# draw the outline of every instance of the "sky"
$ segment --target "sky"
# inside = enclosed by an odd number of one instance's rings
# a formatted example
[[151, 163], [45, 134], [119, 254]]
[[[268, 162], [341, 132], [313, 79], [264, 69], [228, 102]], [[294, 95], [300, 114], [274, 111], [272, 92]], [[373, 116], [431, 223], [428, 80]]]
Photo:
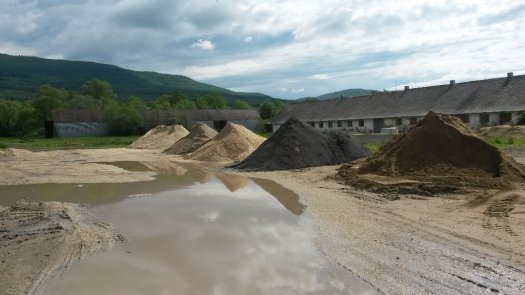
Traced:
[[351, 88], [386, 90], [402, 89], [405, 84], [415, 87], [448, 83], [452, 78], [458, 82], [505, 76], [507, 72], [525, 73], [525, 0], [451, 0], [447, 1], [325, 0], [312, 1], [296, 0], [194, 0], [190, 1], [166, 0], [1, 0], [0, 5], [0, 53], [62, 59], [101, 62], [135, 70], [185, 75], [195, 80], [238, 91], [259, 92], [281, 98], [311, 97]]

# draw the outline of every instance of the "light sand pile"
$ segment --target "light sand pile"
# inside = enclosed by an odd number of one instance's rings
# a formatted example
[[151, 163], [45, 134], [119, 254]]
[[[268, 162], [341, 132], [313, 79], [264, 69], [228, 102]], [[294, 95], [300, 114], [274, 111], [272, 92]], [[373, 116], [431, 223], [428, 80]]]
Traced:
[[169, 147], [190, 133], [182, 125], [175, 125], [169, 126], [161, 125], [152, 129], [143, 136], [138, 139], [129, 146], [130, 148], [141, 149], [159, 150], [163, 150]]
[[519, 125], [515, 126], [505, 125], [499, 125], [501, 126], [485, 127], [480, 129], [479, 131], [479, 135], [485, 137], [518, 137], [525, 138], [525, 126], [521, 126]]
[[421, 187], [429, 184], [434, 190], [438, 186], [448, 189], [461, 187], [498, 188], [508, 188], [512, 182], [523, 182], [525, 178], [525, 168], [514, 160], [480, 138], [458, 119], [452, 116], [430, 112], [426, 117], [407, 133], [387, 144], [376, 154], [366, 159], [357, 170], [349, 164], [340, 168], [338, 175], [351, 184], [358, 185], [361, 179], [368, 187], [372, 182], [397, 183], [407, 186], [411, 186], [406, 180], [414, 180], [419, 182], [411, 185]]
[[265, 138], [254, 133], [243, 126], [231, 123], [228, 123], [219, 134], [191, 154], [185, 157], [187, 159], [210, 162], [238, 162], [243, 160], [255, 150], [265, 139]]
[[202, 123], [198, 123], [191, 129], [190, 133], [167, 149], [163, 152], [170, 154], [183, 154], [190, 153], [196, 150], [219, 133], [207, 125]]

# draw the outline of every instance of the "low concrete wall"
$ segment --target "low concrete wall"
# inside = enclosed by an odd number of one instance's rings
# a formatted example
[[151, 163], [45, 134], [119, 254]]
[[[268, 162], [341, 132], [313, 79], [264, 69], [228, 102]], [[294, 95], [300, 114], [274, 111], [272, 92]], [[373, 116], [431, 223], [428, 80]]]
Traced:
[[374, 133], [352, 133], [353, 137], [363, 144], [375, 143], [376, 144], [383, 144], [389, 141], [394, 137], [397, 135], [393, 134], [375, 133]]

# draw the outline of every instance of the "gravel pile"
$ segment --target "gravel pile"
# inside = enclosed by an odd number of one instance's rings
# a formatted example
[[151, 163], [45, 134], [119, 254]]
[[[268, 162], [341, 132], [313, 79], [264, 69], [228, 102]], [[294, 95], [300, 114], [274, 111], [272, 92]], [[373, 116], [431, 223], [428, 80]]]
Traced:
[[160, 150], [164, 150], [168, 148], [178, 141], [190, 133], [182, 125], [175, 125], [169, 126], [161, 125], [152, 129], [143, 136], [138, 139], [129, 146], [129, 148], [141, 149]]
[[177, 142], [163, 152], [170, 154], [184, 154], [193, 152], [203, 145], [219, 133], [207, 125], [202, 123], [198, 123], [191, 129], [190, 133]]
[[252, 170], [266, 171], [294, 169], [327, 165], [333, 165], [351, 161], [371, 155], [370, 151], [346, 132], [342, 131], [336, 131], [324, 132], [315, 129], [309, 125], [300, 121], [295, 118], [290, 118], [265, 142], [254, 152], [242, 162], [234, 166], [234, 168]]
[[238, 162], [243, 160], [255, 150], [265, 139], [265, 138], [258, 135], [243, 126], [232, 123], [228, 123], [219, 134], [210, 140], [195, 151], [184, 158], [186, 159], [210, 162]]
[[479, 137], [457, 118], [449, 115], [430, 112], [426, 117], [407, 133], [382, 147], [380, 151], [369, 158], [356, 170], [349, 165], [341, 168], [338, 175], [351, 181], [358, 175], [370, 174], [408, 179], [450, 187], [471, 187], [506, 188], [510, 186], [511, 182], [523, 182], [525, 178], [525, 168], [511, 157], [502, 152]]

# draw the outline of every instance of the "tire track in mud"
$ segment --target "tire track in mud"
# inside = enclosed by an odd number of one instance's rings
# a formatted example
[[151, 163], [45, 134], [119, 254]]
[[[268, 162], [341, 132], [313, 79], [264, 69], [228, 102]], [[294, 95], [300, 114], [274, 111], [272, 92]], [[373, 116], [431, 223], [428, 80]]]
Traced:
[[[404, 280], [419, 292], [434, 294], [480, 293], [486, 292], [491, 293], [518, 294], [525, 292], [525, 271], [514, 267], [482, 250], [488, 247], [499, 252], [501, 257], [509, 254], [507, 249], [499, 248], [494, 245], [438, 227], [421, 224], [394, 213], [370, 208], [364, 214], [370, 216], [376, 223], [388, 224], [388, 228], [402, 228], [404, 233], [381, 231], [381, 240], [374, 241], [367, 250], [352, 254], [360, 255], [376, 263], [376, 267], [395, 279]], [[380, 261], [370, 253], [382, 253]]]
[[0, 294], [44, 294], [49, 283], [58, 278], [75, 262], [92, 252], [111, 248], [116, 241], [122, 240], [121, 236], [109, 225], [97, 222], [95, 218], [84, 209], [72, 204], [55, 202], [43, 203], [30, 203], [22, 201], [11, 207], [0, 207], [0, 275]]

